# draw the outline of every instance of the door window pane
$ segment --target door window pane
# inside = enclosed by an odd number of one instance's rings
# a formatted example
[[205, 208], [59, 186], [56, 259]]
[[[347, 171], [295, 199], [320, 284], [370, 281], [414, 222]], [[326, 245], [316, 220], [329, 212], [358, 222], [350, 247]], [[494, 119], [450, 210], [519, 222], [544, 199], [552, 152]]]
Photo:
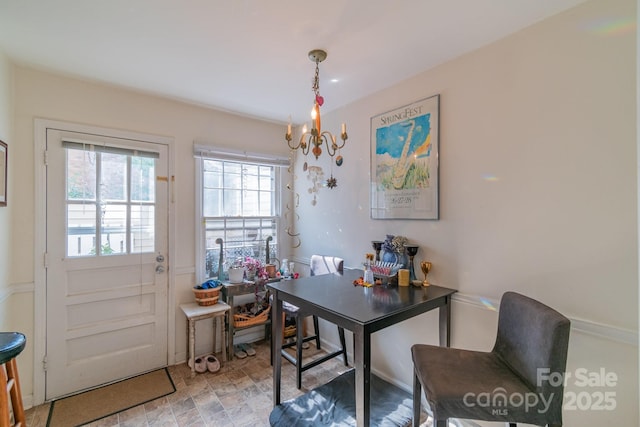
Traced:
[[125, 201], [127, 197], [127, 164], [128, 156], [119, 154], [101, 153], [101, 166], [100, 189], [100, 195], [102, 200], [115, 201]]
[[67, 150], [66, 168], [67, 180], [67, 200], [95, 200], [96, 196], [96, 152], [77, 150]]
[[118, 153], [80, 149], [66, 147], [67, 231], [67, 257], [100, 256], [150, 252], [155, 251], [155, 167], [156, 158], [147, 156], [141, 157], [128, 154], [121, 148]]
[[151, 205], [131, 205], [131, 253], [153, 252], [155, 249], [154, 245], [155, 227], [155, 206]]
[[134, 202], [140, 201], [151, 202], [155, 201], [155, 159], [146, 157], [131, 157], [131, 194], [132, 192], [131, 200]]
[[110, 255], [126, 253], [127, 217], [127, 206], [122, 204], [107, 204], [102, 206], [101, 233], [101, 242], [100, 255]]
[[67, 256], [87, 256], [96, 254], [96, 208], [95, 204], [67, 204]]

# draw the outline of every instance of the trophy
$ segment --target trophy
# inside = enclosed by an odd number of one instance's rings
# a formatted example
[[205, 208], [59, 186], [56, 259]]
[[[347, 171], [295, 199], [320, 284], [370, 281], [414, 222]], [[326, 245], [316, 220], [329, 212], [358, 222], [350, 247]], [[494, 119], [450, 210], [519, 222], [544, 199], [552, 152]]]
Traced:
[[430, 285], [427, 279], [427, 276], [430, 271], [432, 267], [432, 263], [427, 261], [422, 261], [420, 265], [423, 273], [424, 273], [424, 280], [422, 284], [424, 286], [428, 286]]
[[410, 272], [410, 279], [409, 277], [410, 282], [412, 282], [417, 279], [417, 278], [414, 271], [414, 258], [418, 251], [419, 247], [420, 246], [414, 245], [409, 245], [405, 244], [404, 247], [409, 257], [409, 266], [408, 268]]

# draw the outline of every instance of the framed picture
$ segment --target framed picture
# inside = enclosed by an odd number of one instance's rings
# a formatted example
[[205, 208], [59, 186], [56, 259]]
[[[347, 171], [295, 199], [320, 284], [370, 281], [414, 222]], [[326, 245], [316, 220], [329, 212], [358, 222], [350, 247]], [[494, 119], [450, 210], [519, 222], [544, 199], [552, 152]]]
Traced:
[[371, 119], [371, 219], [439, 219], [439, 94], [370, 118]]
[[0, 207], [7, 205], [7, 176], [8, 154], [8, 148], [7, 144], [0, 140]]

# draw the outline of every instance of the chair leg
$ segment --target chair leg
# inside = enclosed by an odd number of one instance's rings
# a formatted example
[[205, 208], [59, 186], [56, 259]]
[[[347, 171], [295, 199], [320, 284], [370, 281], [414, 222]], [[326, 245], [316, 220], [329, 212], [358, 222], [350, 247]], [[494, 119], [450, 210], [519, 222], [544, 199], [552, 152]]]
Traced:
[[15, 426], [26, 426], [26, 422], [20, 387], [20, 383], [18, 375], [18, 371], [16, 359], [12, 358], [6, 365], [8, 378], [13, 381], [13, 386], [10, 393], [14, 414]]
[[304, 320], [301, 316], [297, 316], [296, 319], [296, 379], [297, 389], [301, 389], [302, 365], [303, 336], [303, 332], [301, 324]]
[[319, 326], [318, 317], [314, 315], [313, 318], [314, 329], [315, 335], [316, 346], [318, 350], [321, 349], [320, 342]]
[[5, 365], [0, 365], [0, 426], [10, 426], [9, 395], [7, 389], [8, 380]]
[[414, 370], [413, 387], [413, 427], [419, 427], [420, 422], [421, 400], [421, 384], [417, 375]]
[[346, 342], [345, 337], [344, 328], [340, 327], [338, 327], [339, 337], [342, 350], [343, 354], [344, 362], [345, 366], [348, 366], [348, 361], [346, 347]]

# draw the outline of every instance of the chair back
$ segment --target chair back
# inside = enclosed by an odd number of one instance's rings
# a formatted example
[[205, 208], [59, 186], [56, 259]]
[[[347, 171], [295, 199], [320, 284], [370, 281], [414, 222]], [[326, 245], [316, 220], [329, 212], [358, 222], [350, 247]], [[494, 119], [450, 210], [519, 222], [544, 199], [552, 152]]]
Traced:
[[335, 273], [343, 273], [343, 266], [344, 262], [342, 258], [335, 257], [331, 256], [317, 255], [312, 255], [310, 259], [310, 275], [312, 276]]
[[502, 298], [500, 306], [497, 337], [493, 351], [539, 393], [549, 396], [553, 395], [552, 410], [561, 411], [563, 392], [563, 381], [559, 381], [558, 373], [564, 378], [566, 366], [570, 327], [570, 321], [564, 316], [553, 309], [533, 299], [514, 292], [506, 292]]

